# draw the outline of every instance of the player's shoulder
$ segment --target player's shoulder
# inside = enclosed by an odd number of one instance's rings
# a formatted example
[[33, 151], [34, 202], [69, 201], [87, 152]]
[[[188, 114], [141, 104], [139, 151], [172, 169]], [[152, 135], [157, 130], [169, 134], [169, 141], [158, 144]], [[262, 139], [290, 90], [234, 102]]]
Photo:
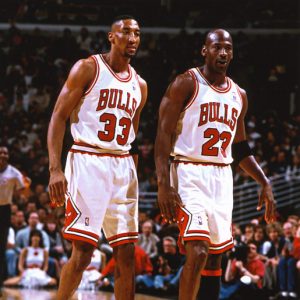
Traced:
[[21, 172], [15, 167], [9, 164], [7, 168], [8, 172], [14, 176], [20, 176], [21, 174]]
[[184, 72], [177, 75], [171, 84], [172, 87], [176, 89], [178, 88], [180, 89], [194, 91], [195, 85], [195, 77], [191, 71], [192, 70], [188, 70]]
[[96, 66], [95, 59], [91, 56], [89, 57], [84, 59], [80, 59], [73, 65], [73, 69], [75, 69], [75, 71], [82, 72], [90, 72], [95, 70]]

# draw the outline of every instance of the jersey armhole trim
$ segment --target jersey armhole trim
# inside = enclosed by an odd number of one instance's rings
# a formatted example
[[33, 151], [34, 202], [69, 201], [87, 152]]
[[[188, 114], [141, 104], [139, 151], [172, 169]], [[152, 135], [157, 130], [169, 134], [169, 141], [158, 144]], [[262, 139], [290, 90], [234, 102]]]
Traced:
[[243, 98], [240, 91], [240, 87], [235, 83], [236, 88], [240, 99], [241, 105], [241, 109], [242, 109], [244, 105]]
[[198, 81], [193, 71], [189, 70], [188, 73], [192, 76], [194, 84], [194, 91], [192, 95], [188, 101], [184, 109], [182, 110], [184, 111], [188, 109], [193, 103], [197, 96], [199, 91], [199, 86]]
[[88, 95], [91, 91], [98, 79], [100, 71], [100, 67], [98, 62], [96, 58], [94, 57], [96, 56], [92, 56], [90, 57], [94, 60], [96, 68], [94, 76], [94, 78], [91, 84], [87, 90], [84, 94], [84, 96]]

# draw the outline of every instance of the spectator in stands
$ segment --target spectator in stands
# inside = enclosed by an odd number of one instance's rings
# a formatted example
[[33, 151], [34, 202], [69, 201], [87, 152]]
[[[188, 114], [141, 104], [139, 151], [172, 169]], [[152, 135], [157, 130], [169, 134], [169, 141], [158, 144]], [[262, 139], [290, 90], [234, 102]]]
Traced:
[[180, 276], [184, 262], [184, 258], [178, 251], [177, 245], [175, 239], [171, 236], [167, 236], [163, 238], [163, 251], [159, 255], [155, 265], [155, 270], [156, 274], [154, 277], [154, 285], [155, 289], [164, 290], [170, 289], [173, 290], [178, 288]]
[[153, 233], [153, 221], [151, 220], [146, 220], [142, 225], [142, 233], [139, 234], [138, 243], [138, 244], [149, 256], [151, 260], [155, 258], [158, 254], [158, 251], [157, 244], [160, 240], [158, 236], [157, 235]]
[[[30, 240], [30, 234], [31, 230], [35, 229], [39, 229], [37, 227], [39, 223], [39, 217], [37, 213], [38, 212], [32, 212], [29, 214], [28, 221], [28, 226], [18, 231], [17, 235], [16, 236], [16, 244], [19, 248], [23, 248], [29, 246]], [[50, 242], [49, 237], [45, 231], [41, 230], [43, 242], [43, 244], [46, 250], [49, 251], [50, 246]]]
[[242, 237], [242, 241], [247, 244], [249, 241], [253, 241], [254, 239], [254, 235], [255, 225], [251, 223], [250, 223], [246, 224], [246, 225], [244, 229], [244, 233]]
[[279, 261], [279, 257], [284, 245], [285, 241], [284, 237], [282, 235], [282, 227], [280, 223], [277, 222], [267, 225], [266, 232], [267, 230], [268, 239], [265, 243], [264, 248], [265, 258], [266, 256], [265, 263], [265, 267], [264, 286], [270, 294], [275, 294], [278, 288], [277, 285], [277, 269]]
[[[136, 245], [135, 246], [135, 276], [147, 274], [148, 275], [152, 275], [153, 267], [149, 257], [144, 250], [140, 247]], [[114, 258], [111, 258], [108, 263], [103, 270], [101, 276], [100, 280], [99, 280], [101, 285], [108, 286], [114, 286], [114, 273], [115, 263], [116, 263]]]
[[[234, 295], [239, 299], [245, 299], [250, 300], [257, 299], [261, 299], [262, 291], [262, 280], [264, 275], [265, 269], [263, 262], [259, 258], [257, 251], [257, 245], [252, 241], [247, 243], [248, 249], [246, 255], [246, 259], [242, 258], [241, 260], [233, 259], [229, 259], [226, 270], [225, 277], [226, 282], [231, 282], [231, 284], [222, 286], [220, 296], [220, 300], [229, 299]], [[240, 298], [237, 297], [238, 294]]]
[[23, 211], [22, 210], [18, 210], [16, 213], [16, 221], [14, 225], [16, 225], [12, 228], [14, 228], [16, 234], [19, 230], [20, 230], [26, 227], [27, 225], [27, 223], [25, 221], [25, 216]]
[[0, 288], [4, 279], [5, 263], [5, 254], [7, 245], [7, 241], [10, 224], [11, 214], [11, 206], [13, 198], [13, 194], [15, 191], [19, 191], [25, 187], [23, 179], [23, 176], [20, 171], [8, 163], [9, 157], [9, 152], [7, 147], [0, 144], [0, 263]]
[[12, 227], [10, 227], [9, 230], [8, 238], [7, 242], [6, 255], [7, 271], [7, 275], [8, 277], [12, 277], [16, 276], [16, 271], [17, 258], [18, 256], [16, 247], [15, 242], [15, 233]]
[[30, 244], [22, 250], [19, 260], [18, 267], [20, 274], [19, 276], [7, 279], [4, 283], [5, 286], [20, 285], [26, 287], [52, 286], [56, 285], [56, 279], [52, 278], [47, 275], [48, 263], [48, 250], [44, 249], [43, 242], [43, 238], [40, 230], [32, 229], [30, 233]]
[[50, 241], [49, 256], [57, 261], [57, 265], [58, 277], [60, 273], [61, 267], [65, 264], [67, 260], [67, 256], [65, 252], [63, 247], [62, 238], [60, 233], [58, 230], [54, 216], [49, 215], [51, 216], [48, 216], [44, 227], [44, 231], [46, 232], [48, 236]]
[[293, 255], [294, 247], [293, 225], [289, 222], [285, 222], [283, 226], [283, 230], [285, 241], [279, 260], [278, 269], [278, 275], [279, 291], [280, 289], [279, 295], [282, 297], [289, 297], [297, 300], [296, 287], [296, 260]]

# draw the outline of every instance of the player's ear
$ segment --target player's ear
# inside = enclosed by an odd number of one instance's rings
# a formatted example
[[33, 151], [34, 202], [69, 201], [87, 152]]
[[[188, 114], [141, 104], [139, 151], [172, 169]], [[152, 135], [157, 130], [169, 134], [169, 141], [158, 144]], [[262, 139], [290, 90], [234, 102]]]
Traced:
[[113, 32], [109, 32], [108, 35], [108, 39], [110, 43], [114, 43], [114, 33]]
[[203, 45], [201, 51], [201, 55], [204, 57], [206, 57], [207, 51], [207, 49], [205, 45]]

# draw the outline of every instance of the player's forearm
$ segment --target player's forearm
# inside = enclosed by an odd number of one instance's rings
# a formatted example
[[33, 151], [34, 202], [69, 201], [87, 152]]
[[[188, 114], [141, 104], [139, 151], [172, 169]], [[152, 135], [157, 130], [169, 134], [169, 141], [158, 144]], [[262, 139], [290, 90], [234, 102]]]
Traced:
[[163, 185], [168, 186], [170, 185], [169, 164], [169, 158], [171, 151], [172, 147], [171, 142], [171, 135], [161, 130], [159, 130], [157, 136], [155, 144], [155, 163], [156, 167], [157, 177], [158, 186], [162, 186]]
[[266, 176], [261, 168], [258, 164], [253, 156], [249, 156], [245, 158], [239, 163], [239, 166], [257, 182], [263, 186], [269, 184], [270, 182], [268, 178]]
[[54, 114], [53, 113], [49, 126], [47, 138], [47, 142], [49, 155], [49, 169], [50, 171], [55, 170], [59, 170], [62, 168], [61, 163], [61, 157], [63, 142], [66, 126], [66, 121], [58, 116]]

